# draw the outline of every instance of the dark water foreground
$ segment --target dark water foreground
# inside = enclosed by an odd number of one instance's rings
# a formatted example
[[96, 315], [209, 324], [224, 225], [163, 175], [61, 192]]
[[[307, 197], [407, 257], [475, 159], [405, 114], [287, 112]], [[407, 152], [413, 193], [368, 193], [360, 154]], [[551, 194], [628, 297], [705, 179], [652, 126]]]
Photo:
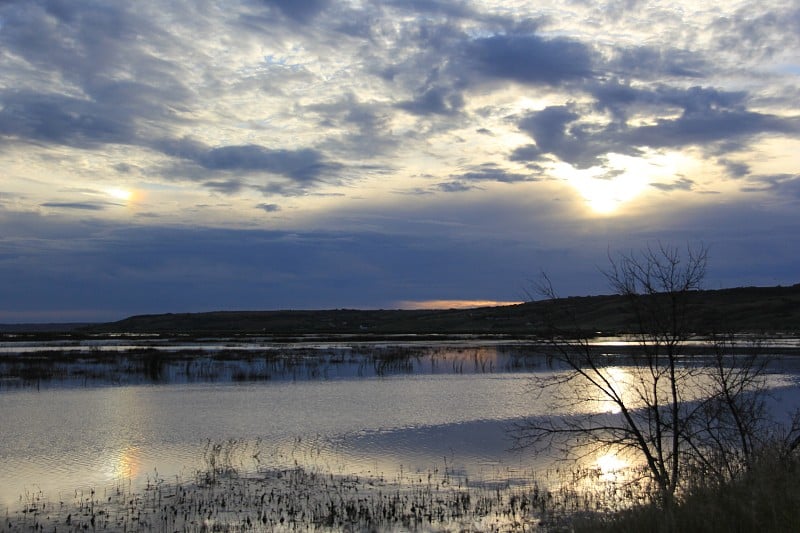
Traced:
[[598, 471], [573, 474], [556, 489], [545, 489], [534, 479], [526, 486], [471, 484], [469, 480], [439, 470], [406, 474], [391, 480], [338, 474], [299, 467], [267, 471], [241, 476], [234, 470], [222, 467], [199, 473], [189, 482], [154, 479], [142, 490], [132, 490], [124, 480], [103, 491], [76, 491], [72, 497], [54, 501], [38, 493], [26, 494], [17, 509], [8, 513], [0, 523], [0, 531], [380, 531], [496, 531], [501, 532], [562, 530], [575, 516], [610, 512], [628, 504], [630, 485], [606, 478]]

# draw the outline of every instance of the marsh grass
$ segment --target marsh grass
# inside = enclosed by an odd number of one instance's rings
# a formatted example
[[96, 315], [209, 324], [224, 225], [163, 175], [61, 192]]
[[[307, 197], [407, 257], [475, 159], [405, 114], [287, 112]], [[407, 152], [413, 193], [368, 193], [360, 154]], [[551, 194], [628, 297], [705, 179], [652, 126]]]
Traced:
[[446, 466], [426, 471], [402, 471], [390, 477], [379, 474], [364, 475], [336, 473], [328, 466], [276, 468], [258, 466], [272, 461], [262, 460], [259, 442], [232, 440], [219, 443], [208, 441], [204, 450], [204, 467], [190, 479], [164, 480], [156, 472], [142, 489], [132, 489], [129, 481], [122, 479], [106, 490], [75, 491], [72, 497], [51, 501], [41, 492], [24, 495], [15, 510], [8, 510], [0, 525], [0, 531], [442, 531], [568, 531], [573, 517], [623, 508], [629, 495], [623, 494], [622, 483], [591, 469], [568, 471], [553, 470], [516, 479], [471, 480]]
[[574, 532], [685, 533], [747, 532], [758, 531], [781, 532], [796, 532], [800, 526], [800, 458], [795, 454], [779, 453], [772, 449], [761, 450], [757, 460], [750, 469], [734, 480], [722, 483], [712, 483], [696, 477], [690, 489], [680, 497], [674, 508], [666, 509], [652, 503], [609, 514], [590, 514], [577, 517], [574, 521]]
[[176, 383], [259, 382], [275, 380], [319, 380], [337, 376], [364, 377], [383, 377], [421, 373], [474, 373], [517, 372], [540, 368], [542, 364], [542, 354], [519, 347], [469, 347], [413, 345], [377, 345], [373, 344], [311, 347], [289, 346], [278, 349], [249, 350], [232, 347], [201, 349], [163, 343], [157, 346], [153, 345], [122, 350], [106, 350], [99, 346], [90, 346], [76, 350], [48, 350], [0, 354], [0, 389], [53, 387], [122, 385]]

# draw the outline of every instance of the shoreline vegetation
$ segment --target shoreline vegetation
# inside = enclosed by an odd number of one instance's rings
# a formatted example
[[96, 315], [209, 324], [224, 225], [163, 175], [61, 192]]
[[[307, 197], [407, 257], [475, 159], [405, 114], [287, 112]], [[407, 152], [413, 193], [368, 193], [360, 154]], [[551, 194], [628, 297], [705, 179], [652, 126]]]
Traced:
[[[230, 383], [381, 377], [417, 374], [488, 374], [500, 372], [524, 372], [558, 368], [564, 366], [548, 355], [551, 347], [547, 342], [503, 337], [431, 339], [367, 341], [350, 341], [348, 337], [322, 340], [317, 337], [288, 343], [261, 338], [221, 338], [191, 339], [167, 337], [149, 338], [119, 336], [112, 338], [63, 341], [26, 341], [0, 342], [0, 390], [153, 384]], [[734, 344], [727, 348], [730, 353], [747, 352], [754, 342], [762, 342], [761, 351], [770, 357], [800, 357], [800, 339], [795, 336], [772, 337], [773, 346], [757, 337], [741, 336], [740, 347]], [[606, 362], [626, 365], [640, 348], [635, 342], [622, 337], [606, 341], [600, 338]], [[697, 338], [687, 345], [693, 359], [699, 361], [714, 355], [714, 347], [704, 338]]]
[[[277, 341], [283, 339], [287, 342], [300, 335], [335, 336], [350, 335], [352, 340], [381, 338], [385, 336], [428, 336], [432, 339], [452, 336], [475, 335], [506, 335], [517, 337], [546, 336], [554, 325], [561, 331], [576, 327], [585, 332], [613, 335], [636, 332], [636, 319], [622, 295], [591, 296], [560, 298], [556, 304], [573, 310], [568, 324], [549, 324], [543, 319], [554, 302], [544, 300], [506, 306], [464, 309], [418, 310], [360, 310], [356, 309], [259, 311], [226, 311], [195, 313], [173, 313], [133, 316], [116, 322], [89, 324], [0, 324], [0, 334], [15, 334], [34, 339], [85, 338], [122, 333], [196, 337], [212, 335], [270, 335]], [[761, 333], [797, 332], [800, 327], [800, 283], [787, 287], [746, 287], [726, 289], [692, 291], [688, 294], [690, 319], [698, 328], [697, 335], [715, 332]]]
[[240, 471], [231, 459], [253, 451], [238, 440], [207, 445], [205, 459], [207, 468], [197, 471], [192, 479], [160, 479], [156, 473], [141, 490], [132, 489], [129, 480], [121, 479], [107, 487], [78, 490], [54, 500], [37, 491], [21, 495], [17, 506], [6, 510], [0, 521], [0, 531], [297, 531], [486, 531], [505, 532], [540, 531], [568, 531], [576, 517], [599, 516], [628, 506], [630, 486], [594, 468], [580, 471], [550, 470], [539, 480], [532, 472], [527, 483], [476, 482], [443, 468], [420, 472], [403, 472], [390, 479], [382, 475], [338, 474], [321, 466]]
[[121, 479], [107, 487], [76, 490], [54, 500], [34, 491], [21, 495], [17, 507], [1, 510], [0, 531], [206, 531], [320, 531], [553, 532], [705, 533], [758, 530], [776, 532], [793, 532], [800, 521], [800, 458], [770, 450], [742, 478], [720, 485], [709, 485], [696, 473], [693, 485], [668, 512], [649, 499], [647, 488], [628, 473], [611, 476], [597, 469], [549, 471], [539, 480], [532, 474], [528, 484], [479, 483], [460, 477], [445, 469], [401, 474], [395, 478], [336, 473], [320, 468], [299, 467], [241, 472], [228, 461], [237, 442], [211, 445], [215, 455], [206, 457], [208, 469], [197, 471], [192, 479], [161, 480], [156, 472], [143, 489], [132, 489], [129, 480]]

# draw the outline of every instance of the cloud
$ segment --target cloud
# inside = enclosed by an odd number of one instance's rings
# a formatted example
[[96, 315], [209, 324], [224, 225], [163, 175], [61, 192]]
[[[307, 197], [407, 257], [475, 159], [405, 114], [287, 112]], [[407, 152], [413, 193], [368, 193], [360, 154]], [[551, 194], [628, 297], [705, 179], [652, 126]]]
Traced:
[[[609, 246], [634, 247], [648, 239], [686, 240], [698, 234], [732, 252], [722, 258], [727, 281], [747, 279], [742, 258], [758, 280], [797, 271], [798, 253], [785, 249], [786, 236], [796, 234], [798, 184], [794, 162], [799, 133], [796, 49], [800, 48], [800, 9], [791, 2], [658, 6], [627, 2], [518, 2], [397, 0], [354, 2], [322, 0], [231, 0], [222, 10], [185, 2], [32, 0], [0, 3], [0, 166], [3, 170], [0, 218], [0, 277], [23, 281], [0, 296], [9, 305], [34, 306], [72, 309], [62, 302], [86, 302], [87, 309], [164, 310], [243, 306], [381, 305], [402, 300], [516, 298], [517, 282], [544, 267], [557, 271], [577, 294], [597, 288], [587, 282]], [[639, 173], [640, 196], [600, 223], [590, 222], [583, 193], [572, 189], [561, 162], [592, 171], [574, 173], [603, 188], [626, 167], [626, 178]], [[123, 210], [105, 201], [111, 189], [137, 191]], [[775, 261], [763, 269], [744, 250], [763, 247]], [[277, 229], [274, 233], [238, 230], [261, 222]], [[691, 200], [676, 206], [672, 192]], [[712, 204], [702, 193], [720, 190]], [[164, 293], [155, 304], [147, 296]]]
[[651, 183], [650, 185], [655, 188], [659, 189], [666, 192], [678, 190], [687, 191], [693, 190], [695, 183], [694, 181], [685, 177], [681, 177], [675, 181], [668, 183]]
[[4, 92], [1, 96], [3, 105], [0, 115], [0, 134], [8, 140], [25, 140], [79, 147], [88, 147], [99, 144], [132, 142], [135, 138], [133, 124], [105, 108], [89, 101], [58, 95], [48, 95], [25, 93]]
[[795, 198], [800, 199], [800, 175], [792, 174], [778, 174], [776, 175], [770, 175], [748, 176], [748, 182], [752, 184], [741, 188], [742, 192], [757, 192], [759, 193], [770, 192], [781, 198]]
[[400, 142], [391, 132], [391, 116], [394, 112], [391, 106], [379, 103], [363, 102], [353, 93], [349, 93], [332, 102], [320, 103], [305, 106], [301, 109], [306, 116], [318, 116], [318, 126], [342, 133], [329, 135], [318, 147], [338, 154], [345, 158], [373, 158], [392, 152]]
[[310, 149], [287, 150], [283, 149], [269, 149], [255, 145], [241, 145], [214, 148], [196, 155], [193, 159], [204, 167], [210, 170], [225, 170], [267, 172], [283, 175], [298, 181], [310, 181], [318, 178], [324, 168], [320, 152]]
[[437, 184], [435, 188], [439, 191], [448, 193], [453, 192], [465, 192], [470, 190], [479, 189], [479, 187], [464, 182], [459, 180], [444, 182]]
[[118, 206], [121, 204], [117, 204], [108, 202], [46, 202], [41, 204], [42, 207], [46, 207], [60, 209], [95, 211], [101, 211], [114, 206]]
[[262, 203], [255, 206], [258, 208], [268, 213], [272, 213], [277, 212], [281, 210], [280, 206], [276, 204], [266, 203]]
[[241, 180], [231, 179], [232, 180], [218, 181], [207, 181], [203, 183], [204, 186], [214, 191], [224, 194], [236, 194], [244, 188], [244, 184]]
[[665, 77], [690, 78], [700, 78], [704, 76], [710, 66], [706, 60], [694, 52], [665, 47], [661, 48], [650, 46], [640, 46], [624, 48], [617, 50], [614, 58], [608, 63], [607, 68], [613, 72], [622, 73], [629, 78], [636, 78], [642, 80], [659, 80]]
[[637, 145], [656, 148], [693, 146], [725, 141], [729, 143], [726, 149], [730, 150], [744, 146], [752, 136], [764, 133], [800, 133], [800, 121], [796, 118], [785, 118], [774, 115], [735, 109], [731, 110], [708, 108], [697, 110], [688, 110], [677, 119], [658, 119], [654, 125], [631, 128], [619, 137]]
[[395, 9], [412, 13], [416, 15], [422, 13], [440, 15], [453, 18], [481, 18], [481, 13], [469, 7], [466, 3], [450, 1], [410, 0], [387, 0], [384, 5], [390, 6]]
[[734, 178], [741, 178], [747, 176], [751, 170], [749, 165], [745, 163], [733, 161], [726, 159], [721, 159], [717, 162], [725, 167], [726, 171], [728, 175]]
[[411, 101], [400, 102], [397, 107], [416, 115], [453, 115], [458, 113], [464, 106], [464, 97], [459, 93], [451, 90], [440, 88], [431, 88], [418, 95]]
[[278, 9], [289, 18], [299, 22], [308, 22], [328, 6], [330, 0], [259, 0], [267, 5]]
[[747, 66], [763, 62], [796, 49], [800, 44], [800, 9], [796, 4], [790, 3], [783, 4], [779, 3], [759, 12], [752, 9], [752, 6], [743, 6], [734, 13], [727, 16], [720, 16], [708, 27], [714, 38], [712, 42], [717, 50], [729, 54], [733, 53], [741, 59], [749, 59]]
[[[622, 86], [614, 82], [608, 92], [601, 86], [595, 86], [592, 93], [601, 98], [594, 104], [594, 108], [610, 108], [618, 119], [604, 125], [584, 120], [591, 115], [589, 110], [574, 104], [553, 106], [526, 115], [518, 121], [518, 127], [531, 136], [536, 143], [518, 148], [509, 157], [517, 161], [540, 161], [546, 153], [582, 169], [601, 164], [606, 155], [612, 152], [636, 157], [644, 147], [656, 149], [700, 146], [712, 154], [716, 149], [723, 153], [741, 149], [758, 135], [769, 133], [797, 135], [800, 131], [800, 119], [750, 111], [744, 107], [744, 94], [694, 87], [684, 90], [663, 87], [648, 91]], [[657, 118], [647, 125], [631, 125], [624, 118], [637, 104], [651, 108], [651, 112], [675, 110], [683, 110], [677, 117]]]
[[206, 170], [215, 171], [231, 171], [249, 173], [267, 173], [281, 175], [299, 183], [309, 184], [321, 178], [325, 173], [341, 167], [337, 164], [326, 162], [319, 151], [307, 148], [293, 150], [281, 149], [271, 149], [256, 145], [235, 145], [212, 148], [200, 142], [187, 138], [181, 139], [163, 139], [152, 143], [153, 148], [168, 155], [193, 162]]
[[512, 160], [522, 161], [526, 160], [541, 161], [545, 154], [552, 155], [561, 160], [572, 164], [580, 168], [587, 168], [598, 164], [604, 156], [610, 152], [625, 154], [637, 154], [636, 147], [619, 138], [620, 134], [613, 125], [599, 129], [595, 126], [580, 123], [581, 116], [573, 106], [564, 106], [550, 106], [540, 111], [529, 114], [519, 121], [519, 128], [530, 135], [536, 142], [535, 146], [526, 146], [516, 150], [511, 156]]
[[692, 86], [686, 89], [663, 84], [658, 84], [652, 87], [642, 86], [635, 87], [629, 82], [621, 82], [615, 78], [601, 82], [594, 82], [586, 86], [588, 91], [595, 99], [594, 107], [599, 110], [611, 111], [615, 117], [624, 121], [629, 115], [637, 113], [668, 113], [674, 111], [682, 111], [686, 113], [695, 113], [709, 110], [728, 109], [743, 109], [746, 103], [747, 94], [740, 91], [723, 91], [709, 87]]
[[[386, 307], [402, 300], [487, 300], [510, 301], [521, 298], [527, 280], [543, 269], [551, 273], [557, 286], [570, 296], [608, 291], [595, 265], [604, 263], [608, 249], [634, 249], [658, 239], [679, 243], [697, 238], [699, 227], [704, 241], [712, 244], [713, 287], [724, 280], [725, 286], [769, 281], [796, 282], [797, 250], [786, 246], [786, 236], [800, 231], [793, 203], [773, 204], [764, 201], [702, 205], [666, 205], [648, 211], [646, 218], [623, 217], [596, 224], [575, 218], [566, 202], [536, 195], [522, 196], [511, 189], [506, 197], [472, 197], [470, 203], [447, 201], [450, 194], [415, 197], [415, 202], [347, 209], [348, 220], [331, 214], [310, 224], [327, 230], [290, 229], [269, 231], [202, 227], [160, 227], [70, 218], [68, 212], [48, 216], [0, 210], [0, 277], [16, 282], [0, 286], [0, 300], [22, 312], [51, 310], [54, 318], [67, 302], [80, 302], [84, 309], [105, 310], [102, 319], [109, 320], [136, 313], [244, 309]], [[786, 194], [800, 183], [795, 175], [765, 177], [764, 184], [775, 183]], [[757, 241], [760, 252], [757, 266], [751, 250]]]
[[[514, 149], [509, 157], [511, 161], [523, 162], [538, 161], [542, 159], [545, 153], [535, 144], [526, 144], [528, 145], [521, 146]], [[545, 131], [543, 134], [547, 134]]]
[[494, 36], [475, 39], [466, 46], [464, 52], [466, 63], [472, 67], [476, 73], [489, 78], [496, 78], [516, 81], [525, 84], [558, 85], [564, 82], [589, 78], [593, 75], [591, 54], [589, 48], [581, 42], [566, 38], [545, 39], [535, 35], [496, 35]]
[[91, 1], [78, 3], [53, 0], [46, 2], [16, 2], [3, 7], [0, 14], [3, 21], [0, 44], [15, 60], [4, 63], [4, 75], [8, 81], [0, 96], [4, 108], [3, 133], [46, 142], [83, 146], [88, 142], [129, 143], [136, 129], [147, 130], [145, 120], [172, 120], [175, 110], [192, 94], [181, 79], [185, 71], [179, 62], [169, 58], [175, 50], [175, 39], [148, 17], [138, 15], [132, 7], [122, 4]]
[[529, 181], [536, 181], [537, 177], [526, 174], [511, 172], [500, 167], [493, 163], [484, 163], [486, 164], [476, 166], [467, 172], [452, 176], [460, 182], [469, 181], [476, 181], [510, 183]]

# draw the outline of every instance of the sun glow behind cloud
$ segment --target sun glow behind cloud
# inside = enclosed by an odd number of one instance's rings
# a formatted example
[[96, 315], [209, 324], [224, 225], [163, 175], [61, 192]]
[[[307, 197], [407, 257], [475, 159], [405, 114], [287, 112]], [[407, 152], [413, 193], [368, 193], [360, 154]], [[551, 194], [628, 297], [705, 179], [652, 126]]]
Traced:
[[106, 193], [113, 198], [120, 201], [125, 202], [130, 201], [134, 199], [134, 193], [132, 190], [120, 188], [111, 188], [106, 190]]
[[563, 162], [555, 164], [553, 169], [554, 175], [565, 181], [576, 190], [591, 211], [596, 214], [608, 216], [622, 212], [627, 204], [644, 195], [652, 183], [661, 182], [673, 182], [681, 176], [681, 169], [692, 162], [685, 155], [674, 153], [662, 153], [646, 154], [641, 157], [633, 157], [610, 152], [606, 157], [606, 166], [579, 169]]
[[492, 307], [512, 305], [517, 305], [524, 302], [518, 301], [504, 301], [482, 300], [429, 300], [425, 301], [401, 301], [397, 303], [397, 306], [402, 309], [427, 310], [450, 309], [466, 309], [484, 307]]

